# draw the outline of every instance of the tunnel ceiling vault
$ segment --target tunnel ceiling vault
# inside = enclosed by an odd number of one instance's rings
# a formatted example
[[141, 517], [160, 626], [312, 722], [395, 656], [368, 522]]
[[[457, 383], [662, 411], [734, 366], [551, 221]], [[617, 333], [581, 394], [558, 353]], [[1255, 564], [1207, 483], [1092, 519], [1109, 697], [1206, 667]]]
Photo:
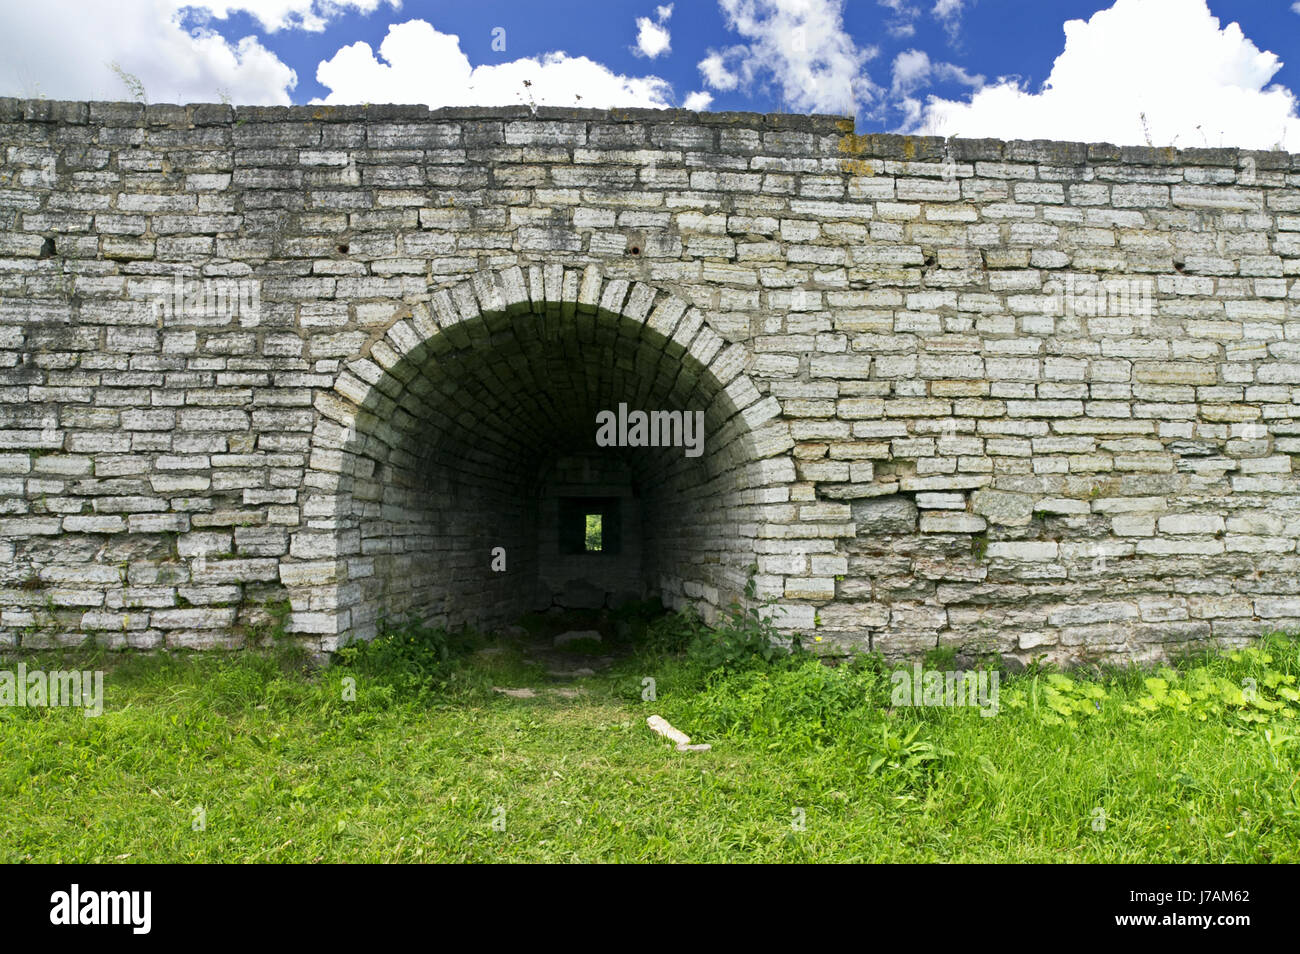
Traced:
[[[768, 504], [787, 501], [794, 476], [789, 429], [774, 398], [763, 398], [744, 372], [744, 347], [727, 344], [686, 301], [641, 283], [605, 279], [595, 266], [565, 270], [555, 266], [486, 272], [406, 309], [339, 373], [334, 389], [318, 394], [311, 467], [315, 492], [308, 521], [294, 533], [282, 576], [296, 603], [344, 639], [369, 636], [383, 612], [404, 609], [448, 623], [469, 604], [511, 606], [523, 591], [487, 574], [485, 544], [508, 539], [526, 574], [538, 546], [538, 515], [524, 502], [546, 482], [551, 467], [562, 455], [597, 451], [626, 465], [646, 510], [644, 573], [671, 603], [716, 607], [740, 595]], [[596, 413], [617, 410], [622, 403], [629, 410], [704, 412], [704, 449], [696, 458], [682, 448], [596, 448]]]
[[736, 412], [734, 404], [693, 361], [668, 358], [663, 349], [668, 340], [638, 324], [631, 330], [640, 337], [618, 333], [628, 320], [619, 316], [578, 316], [575, 321], [558, 317], [489, 315], [474, 320], [491, 330], [489, 342], [458, 347], [440, 337], [423, 357], [411, 357], [413, 374], [396, 400], [393, 424], [408, 438], [398, 450], [421, 459], [447, 454], [519, 464], [549, 456], [557, 451], [594, 449], [595, 414], [623, 403], [630, 407], [706, 412], [706, 433], [718, 433]]

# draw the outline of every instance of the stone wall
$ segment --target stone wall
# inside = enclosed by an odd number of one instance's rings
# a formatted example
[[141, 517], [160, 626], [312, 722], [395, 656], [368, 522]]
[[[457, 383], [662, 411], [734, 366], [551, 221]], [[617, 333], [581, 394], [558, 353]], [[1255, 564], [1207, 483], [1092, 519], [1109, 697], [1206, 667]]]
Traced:
[[[380, 617], [411, 612], [438, 622], [496, 623], [527, 607], [547, 573], [548, 479], [559, 459], [594, 452], [595, 414], [618, 406], [706, 413], [706, 447], [697, 459], [673, 447], [607, 449], [629, 477], [642, 527], [634, 538], [641, 593], [713, 614], [741, 594], [750, 571], [783, 627], [821, 636], [823, 648], [869, 647], [895, 657], [937, 647], [1059, 660], [1138, 658], [1300, 626], [1300, 423], [1300, 155], [855, 135], [852, 122], [831, 117], [641, 111], [183, 106], [0, 100], [0, 648], [68, 645], [238, 647], [280, 627], [324, 650], [375, 632]], [[494, 547], [508, 552], [507, 571], [490, 568]]]

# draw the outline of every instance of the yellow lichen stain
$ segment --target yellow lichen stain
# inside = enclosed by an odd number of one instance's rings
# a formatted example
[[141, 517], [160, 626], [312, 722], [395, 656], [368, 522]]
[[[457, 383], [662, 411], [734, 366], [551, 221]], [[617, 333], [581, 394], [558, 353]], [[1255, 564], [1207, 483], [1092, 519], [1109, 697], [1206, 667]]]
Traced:
[[840, 152], [851, 155], [860, 155], [869, 151], [870, 145], [870, 137], [866, 135], [859, 135], [850, 132], [839, 140], [838, 147]]
[[869, 161], [858, 159], [846, 159], [840, 159], [840, 168], [843, 173], [853, 176], [873, 177], [876, 173]]
[[903, 150], [904, 158], [909, 161], [914, 160], [916, 156], [916, 148], [912, 136], [905, 136], [903, 139]]
[[334, 115], [336, 111], [334, 106], [322, 106], [313, 111], [313, 118], [319, 120], [324, 120]]
[[853, 134], [855, 130], [855, 121], [850, 118], [844, 118], [836, 122], [836, 127], [839, 132], [847, 134]]

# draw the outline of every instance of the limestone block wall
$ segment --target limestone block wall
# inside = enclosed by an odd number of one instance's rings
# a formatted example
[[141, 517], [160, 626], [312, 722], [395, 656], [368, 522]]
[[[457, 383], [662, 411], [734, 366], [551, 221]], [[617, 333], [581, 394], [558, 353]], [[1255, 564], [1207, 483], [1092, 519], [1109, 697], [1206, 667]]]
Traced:
[[[750, 572], [783, 627], [822, 637], [822, 647], [908, 655], [941, 645], [1029, 660], [1133, 659], [1300, 626], [1300, 155], [861, 135], [837, 117], [638, 111], [180, 106], [0, 100], [0, 649], [102, 642], [113, 647], [239, 647], [278, 627], [325, 650], [372, 634], [385, 614], [492, 625], [537, 593], [545, 476], [562, 456], [593, 452], [596, 413], [619, 406], [706, 413], [706, 444], [698, 459], [672, 447], [620, 448], [638, 494], [641, 587], [711, 616], [741, 593]], [[495, 546], [511, 554], [506, 573], [489, 567]]]

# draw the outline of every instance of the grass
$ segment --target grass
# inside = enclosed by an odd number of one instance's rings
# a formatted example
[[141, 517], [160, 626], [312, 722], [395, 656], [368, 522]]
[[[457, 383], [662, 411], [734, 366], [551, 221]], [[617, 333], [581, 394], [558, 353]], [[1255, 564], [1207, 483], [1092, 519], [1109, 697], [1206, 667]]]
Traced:
[[[701, 664], [699, 652], [665, 654], [662, 628], [605, 673], [580, 681], [576, 699], [545, 691], [547, 676], [507, 640], [476, 653], [472, 643], [410, 627], [317, 672], [290, 654], [45, 656], [27, 667], [106, 669], [104, 715], [92, 719], [73, 709], [0, 708], [0, 862], [782, 861], [1291, 862], [1300, 860], [1300, 748], [1296, 726], [1300, 642], [1275, 635], [1256, 648], [1189, 661], [1162, 672], [1127, 670], [1085, 676], [1036, 671], [1002, 678], [999, 714], [986, 719], [974, 708], [891, 708], [891, 671], [871, 657], [833, 668], [806, 657]], [[644, 726], [655, 712], [713, 750], [680, 754]], [[505, 698], [493, 686], [538, 687], [535, 699]], [[643, 702], [647, 676], [657, 698]]]

